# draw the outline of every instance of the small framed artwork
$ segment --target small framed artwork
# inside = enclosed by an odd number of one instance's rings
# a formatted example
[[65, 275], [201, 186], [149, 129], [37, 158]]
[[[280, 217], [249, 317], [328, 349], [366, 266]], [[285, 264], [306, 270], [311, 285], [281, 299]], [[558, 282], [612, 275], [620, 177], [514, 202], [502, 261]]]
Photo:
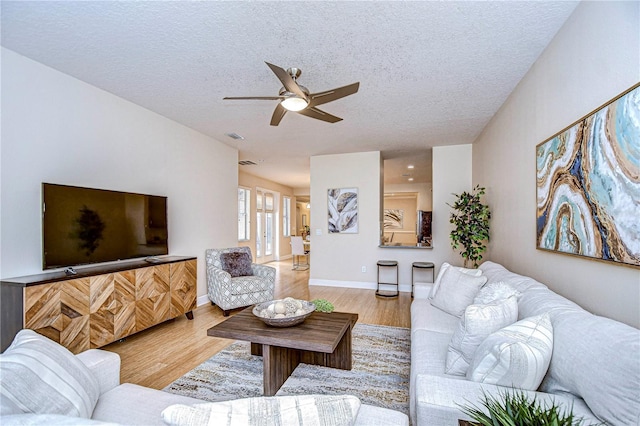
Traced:
[[403, 221], [404, 211], [401, 209], [384, 209], [384, 214], [383, 221], [384, 229], [403, 229]]
[[340, 188], [338, 189], [328, 189], [328, 233], [358, 233], [358, 188]]
[[627, 265], [640, 266], [640, 83], [540, 144], [536, 147], [536, 234], [537, 249], [581, 256]]

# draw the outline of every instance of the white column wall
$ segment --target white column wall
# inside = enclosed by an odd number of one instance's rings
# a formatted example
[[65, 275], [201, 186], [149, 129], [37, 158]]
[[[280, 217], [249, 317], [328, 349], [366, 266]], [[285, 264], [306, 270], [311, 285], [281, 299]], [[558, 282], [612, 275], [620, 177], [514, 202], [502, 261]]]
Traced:
[[[330, 285], [334, 283], [347, 286], [357, 286], [365, 282], [371, 282], [374, 269], [377, 246], [379, 241], [380, 195], [381, 161], [380, 151], [371, 152], [317, 156], [311, 157], [311, 223], [311, 253], [310, 284]], [[328, 234], [328, 188], [358, 188], [358, 210], [359, 230], [357, 234]], [[368, 269], [366, 273], [361, 272], [362, 265]]]
[[[430, 261], [435, 263], [437, 272], [443, 260], [461, 266], [462, 258], [451, 249], [449, 235], [451, 228], [449, 221], [450, 208], [446, 204], [454, 201], [453, 193], [459, 193], [471, 188], [472, 145], [456, 145], [433, 148], [433, 229], [434, 249], [379, 248], [381, 193], [381, 158], [379, 152], [317, 156], [311, 158], [311, 259], [310, 284], [372, 289], [377, 288], [377, 259], [391, 259], [399, 261], [400, 291], [411, 291], [411, 264], [416, 261]], [[327, 188], [359, 187], [359, 211], [360, 221], [358, 234], [327, 234]], [[381, 275], [381, 281], [395, 281], [395, 274], [388, 270]], [[429, 281], [431, 276], [420, 276], [419, 281]], [[315, 235], [318, 228], [323, 235]], [[364, 265], [366, 272], [361, 272]]]

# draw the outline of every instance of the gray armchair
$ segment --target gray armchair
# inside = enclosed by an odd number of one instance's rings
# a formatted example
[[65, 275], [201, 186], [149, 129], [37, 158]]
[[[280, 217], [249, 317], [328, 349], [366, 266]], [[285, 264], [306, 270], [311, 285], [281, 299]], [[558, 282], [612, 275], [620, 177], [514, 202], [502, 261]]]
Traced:
[[236, 247], [221, 249], [206, 249], [206, 271], [208, 296], [212, 304], [221, 308], [224, 316], [228, 316], [230, 310], [272, 300], [274, 296], [276, 270], [272, 267], [252, 263], [251, 268], [253, 272], [252, 276], [231, 277], [229, 273], [222, 269], [221, 254], [235, 252], [246, 252], [251, 259], [251, 251], [249, 247]]

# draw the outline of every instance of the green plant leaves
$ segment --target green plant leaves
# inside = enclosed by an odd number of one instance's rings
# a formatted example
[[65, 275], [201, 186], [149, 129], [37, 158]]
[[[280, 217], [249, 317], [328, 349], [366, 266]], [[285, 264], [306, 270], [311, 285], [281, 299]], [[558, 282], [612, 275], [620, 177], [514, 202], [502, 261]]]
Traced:
[[483, 392], [483, 397], [480, 403], [481, 407], [474, 405], [459, 405], [462, 411], [482, 426], [574, 426], [581, 425], [584, 419], [575, 417], [572, 412], [573, 408], [561, 409], [554, 401], [542, 404], [534, 397], [530, 400], [525, 393], [521, 391], [514, 390], [513, 392], [499, 392], [497, 396], [489, 395]]
[[316, 311], [329, 313], [333, 312], [334, 308], [334, 305], [330, 302], [325, 299], [315, 299], [311, 301], [313, 302], [316, 307]]
[[471, 192], [464, 192], [460, 194], [454, 194], [457, 198], [453, 205], [446, 204], [453, 208], [450, 218], [450, 223], [454, 224], [454, 229], [450, 232], [451, 244], [453, 249], [461, 248], [460, 253], [465, 261], [465, 267], [468, 261], [472, 261], [475, 268], [478, 266], [478, 261], [482, 259], [482, 254], [486, 249], [485, 241], [489, 241], [490, 237], [489, 232], [490, 227], [489, 222], [491, 215], [489, 207], [481, 202], [481, 196], [485, 194], [485, 188], [476, 185]]

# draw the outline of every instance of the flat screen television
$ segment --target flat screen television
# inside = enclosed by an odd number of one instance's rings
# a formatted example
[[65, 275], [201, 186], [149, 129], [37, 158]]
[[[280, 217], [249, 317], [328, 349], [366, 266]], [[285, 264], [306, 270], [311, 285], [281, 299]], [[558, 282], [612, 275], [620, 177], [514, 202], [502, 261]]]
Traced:
[[168, 254], [167, 197], [43, 183], [42, 192], [43, 269], [57, 268], [161, 255]]

